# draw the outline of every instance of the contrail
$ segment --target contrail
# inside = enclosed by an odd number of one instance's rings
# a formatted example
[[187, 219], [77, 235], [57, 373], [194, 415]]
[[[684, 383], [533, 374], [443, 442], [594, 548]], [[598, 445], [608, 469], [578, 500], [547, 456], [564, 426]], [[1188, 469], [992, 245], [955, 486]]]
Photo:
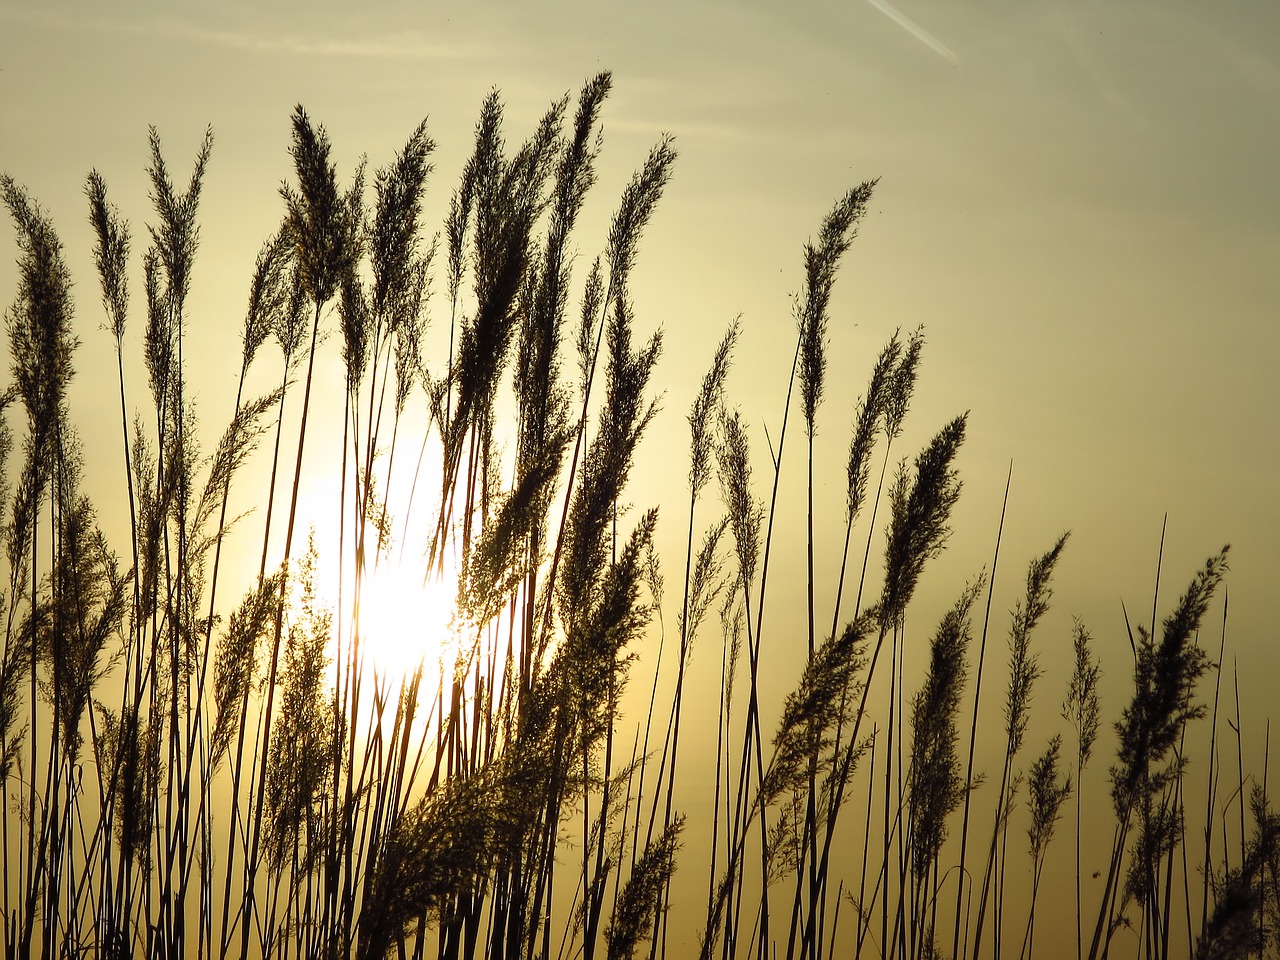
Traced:
[[885, 0], [867, 0], [868, 3], [888, 17], [935, 52], [957, 66], [960, 62], [957, 55], [923, 28]]

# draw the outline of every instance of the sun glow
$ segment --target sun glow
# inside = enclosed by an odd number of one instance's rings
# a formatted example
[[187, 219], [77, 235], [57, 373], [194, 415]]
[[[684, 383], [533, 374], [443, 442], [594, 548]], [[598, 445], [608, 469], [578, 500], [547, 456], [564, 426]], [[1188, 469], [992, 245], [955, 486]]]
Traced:
[[366, 666], [374, 670], [379, 681], [397, 683], [421, 666], [425, 676], [437, 675], [442, 661], [448, 661], [453, 645], [453, 619], [457, 579], [449, 573], [428, 575], [421, 564], [384, 558], [367, 576], [363, 585], [357, 617], [362, 658]]

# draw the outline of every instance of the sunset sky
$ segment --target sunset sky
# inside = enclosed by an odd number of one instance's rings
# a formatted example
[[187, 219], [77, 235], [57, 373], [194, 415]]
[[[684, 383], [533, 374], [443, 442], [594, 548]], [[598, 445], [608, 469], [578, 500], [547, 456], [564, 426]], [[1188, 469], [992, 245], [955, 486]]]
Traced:
[[[201, 206], [201, 244], [191, 305], [198, 412], [213, 432], [231, 413], [246, 288], [258, 248], [280, 222], [279, 183], [290, 176], [289, 113], [298, 102], [330, 132], [341, 178], [366, 154], [372, 169], [388, 161], [424, 115], [437, 146], [425, 207], [430, 230], [442, 222], [483, 98], [496, 86], [505, 101], [507, 143], [520, 143], [548, 104], [604, 68], [613, 71], [599, 178], [576, 236], [578, 285], [605, 240], [608, 218], [628, 177], [664, 132], [680, 153], [669, 189], [643, 239], [633, 288], [638, 329], [666, 331], [658, 378], [663, 410], [646, 439], [629, 495], [638, 509], [655, 503], [665, 511], [660, 536], [669, 583], [681, 576], [688, 438], [685, 416], [716, 343], [735, 315], [744, 327], [728, 390], [751, 428], [759, 495], [768, 495], [767, 433], [776, 440], [796, 333], [791, 298], [802, 288], [801, 246], [845, 189], [879, 176], [871, 207], [837, 281], [831, 311], [829, 388], [818, 425], [820, 596], [834, 592], [849, 422], [878, 350], [894, 331], [924, 325], [927, 342], [917, 394], [895, 457], [912, 455], [948, 418], [970, 410], [969, 437], [958, 460], [964, 487], [948, 552], [927, 570], [911, 618], [923, 635], [992, 555], [1008, 464], [1014, 469], [992, 620], [996, 664], [1027, 563], [1066, 529], [1073, 531], [1056, 580], [1054, 611], [1039, 635], [1045, 671], [1031, 734], [1035, 749], [1055, 730], [1069, 669], [1071, 617], [1082, 617], [1098, 641], [1105, 673], [1104, 714], [1117, 715], [1131, 665], [1121, 601], [1135, 623], [1148, 621], [1163, 517], [1168, 513], [1160, 615], [1208, 555], [1232, 543], [1227, 656], [1237, 655], [1246, 752], [1259, 757], [1279, 669], [1280, 588], [1280, 6], [1270, 0], [965, 0], [844, 0], [832, 3], [333, 3], [0, 3], [0, 169], [28, 188], [58, 224], [77, 285], [78, 379], [70, 401], [91, 469], [111, 498], [120, 476], [113, 347], [99, 305], [82, 184], [96, 167], [134, 230], [135, 336], [140, 328], [148, 123], [158, 127], [174, 177], [184, 181], [206, 125], [216, 137]], [[803, 435], [789, 432], [767, 651], [773, 708], [800, 671], [804, 647]], [[13, 231], [0, 226], [0, 303], [15, 290]], [[719, 643], [712, 624], [694, 682], [715, 683]], [[1094, 772], [1099, 797], [1113, 746], [1105, 729]], [[441, 277], [437, 277], [436, 333], [448, 321]], [[319, 472], [332, 437], [317, 439], [309, 464]], [[127, 539], [127, 517], [103, 516], [104, 526]]]

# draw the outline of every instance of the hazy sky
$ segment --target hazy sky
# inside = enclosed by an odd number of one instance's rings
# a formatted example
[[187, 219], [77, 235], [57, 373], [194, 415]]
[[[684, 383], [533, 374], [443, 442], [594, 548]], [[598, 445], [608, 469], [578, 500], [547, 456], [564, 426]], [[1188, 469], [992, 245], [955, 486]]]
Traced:
[[[832, 301], [830, 391], [819, 417], [821, 492], [831, 502], [825, 557], [834, 552], [849, 421], [876, 352], [896, 327], [927, 326], [921, 383], [899, 454], [910, 454], [949, 417], [970, 409], [970, 435], [958, 463], [966, 484], [949, 553], [925, 574], [917, 619], [928, 626], [991, 554], [1008, 462], [1015, 462], [994, 625], [1001, 636], [1028, 560], [1068, 527], [1074, 532], [1057, 577], [1056, 612], [1044, 633], [1046, 676], [1036, 734], [1053, 731], [1066, 677], [1071, 615], [1084, 617], [1101, 645], [1112, 717], [1129, 672], [1121, 602], [1148, 618], [1162, 518], [1169, 513], [1162, 612], [1208, 554], [1232, 542], [1230, 647], [1240, 655], [1245, 712], [1263, 712], [1280, 672], [1275, 633], [1280, 617], [1280, 375], [1280, 6], [1271, 1], [843, 0], [837, 3], [464, 4], [397, 3], [0, 3], [0, 167], [29, 188], [58, 222], [79, 287], [80, 381], [71, 401], [90, 455], [115, 468], [116, 434], [97, 447], [92, 424], [115, 391], [109, 341], [101, 323], [81, 186], [96, 166], [137, 234], [146, 220], [147, 124], [157, 125], [176, 176], [184, 176], [207, 123], [217, 137], [204, 198], [193, 315], [210, 358], [193, 376], [208, 421], [223, 421], [238, 367], [238, 333], [252, 257], [279, 220], [278, 183], [289, 175], [288, 114], [298, 101], [331, 132], [342, 176], [366, 153], [374, 166], [387, 161], [423, 115], [439, 147], [427, 202], [428, 223], [438, 224], [467, 151], [478, 105], [494, 85], [507, 101], [508, 141], [519, 141], [549, 102], [604, 68], [614, 72], [599, 183], [578, 235], [579, 275], [604, 244], [604, 226], [625, 180], [664, 130], [681, 151], [672, 182], [644, 240], [634, 289], [639, 328], [667, 331], [660, 377], [664, 412], [645, 448], [632, 499], [667, 507], [664, 543], [680, 543], [687, 407], [717, 339], [738, 313], [745, 331], [729, 388], [752, 428], [763, 483], [766, 426], [775, 437], [795, 338], [790, 296], [801, 288], [801, 246], [839, 193], [870, 177], [882, 178]], [[802, 573], [802, 462], [797, 431], [783, 490], [793, 504], [774, 561]], [[803, 577], [778, 582], [774, 630], [792, 642], [804, 624], [785, 603], [802, 592]], [[12, 230], [0, 228], [0, 299], [13, 296]]]

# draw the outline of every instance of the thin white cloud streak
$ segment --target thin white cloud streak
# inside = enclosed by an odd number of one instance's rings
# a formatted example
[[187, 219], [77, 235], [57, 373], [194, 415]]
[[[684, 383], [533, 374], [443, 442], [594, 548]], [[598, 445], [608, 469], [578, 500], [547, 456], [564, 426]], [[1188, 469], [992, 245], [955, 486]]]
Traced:
[[960, 61], [959, 57], [930, 33], [885, 0], [865, 0], [873, 7], [882, 13], [932, 50], [955, 65], [959, 65]]

